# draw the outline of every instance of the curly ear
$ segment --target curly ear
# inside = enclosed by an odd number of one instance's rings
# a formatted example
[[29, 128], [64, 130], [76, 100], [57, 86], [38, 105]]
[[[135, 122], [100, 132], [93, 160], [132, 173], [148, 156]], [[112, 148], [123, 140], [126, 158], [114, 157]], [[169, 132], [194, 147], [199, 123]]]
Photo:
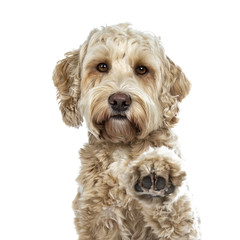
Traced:
[[190, 83], [183, 72], [182, 71], [180, 67], [175, 65], [172, 60], [168, 57], [167, 58], [168, 62], [169, 60], [170, 66], [169, 71], [170, 79], [169, 77], [170, 83], [170, 92], [172, 96], [176, 96], [179, 102], [181, 102], [183, 98], [185, 98], [188, 94], [190, 90], [191, 85]]
[[67, 125], [75, 127], [79, 127], [83, 121], [78, 108], [77, 103], [80, 96], [80, 80], [79, 63], [80, 59], [79, 54], [79, 50], [74, 50], [76, 51], [69, 52], [65, 54], [65, 58], [59, 61], [56, 66], [53, 75], [53, 80], [58, 92], [56, 97], [59, 99], [60, 109], [62, 114], [63, 120]]
[[178, 105], [179, 101], [180, 103], [184, 97], [189, 93], [191, 85], [185, 75], [182, 71], [180, 67], [176, 66], [170, 58], [166, 56], [163, 66], [163, 80], [162, 84], [161, 97], [160, 97], [163, 108], [163, 115], [164, 119], [163, 122], [165, 127], [170, 128], [168, 127], [173, 127], [178, 121], [177, 115], [179, 111]]

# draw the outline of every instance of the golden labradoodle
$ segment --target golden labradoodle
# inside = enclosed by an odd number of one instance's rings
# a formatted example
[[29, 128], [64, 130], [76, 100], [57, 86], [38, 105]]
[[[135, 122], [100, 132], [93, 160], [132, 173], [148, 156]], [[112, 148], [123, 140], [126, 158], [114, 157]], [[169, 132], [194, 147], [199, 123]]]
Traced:
[[183, 168], [183, 161], [177, 146], [176, 137], [170, 129], [177, 123], [178, 105], [190, 90], [190, 84], [181, 69], [173, 63], [165, 53], [159, 39], [152, 34], [139, 32], [130, 28], [128, 24], [113, 25], [93, 30], [80, 48], [66, 54], [65, 59], [59, 61], [55, 69], [53, 77], [54, 83], [58, 91], [58, 97], [64, 122], [70, 126], [79, 127], [85, 118], [89, 133], [89, 142], [80, 150], [81, 166], [80, 174], [77, 179], [79, 189], [73, 204], [76, 228], [79, 235], [79, 240], [200, 240], [198, 225], [199, 221], [191, 202], [191, 198], [186, 181], [186, 174]]

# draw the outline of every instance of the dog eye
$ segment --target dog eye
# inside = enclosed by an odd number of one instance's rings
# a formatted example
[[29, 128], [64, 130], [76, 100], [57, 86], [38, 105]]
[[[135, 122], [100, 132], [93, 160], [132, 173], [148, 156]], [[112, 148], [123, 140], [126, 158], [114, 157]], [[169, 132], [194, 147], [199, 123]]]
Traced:
[[147, 67], [143, 66], [137, 66], [135, 70], [137, 74], [142, 75], [146, 74], [148, 71]]
[[97, 65], [97, 70], [100, 72], [107, 72], [108, 71], [108, 67], [107, 64], [103, 63], [101, 63]]

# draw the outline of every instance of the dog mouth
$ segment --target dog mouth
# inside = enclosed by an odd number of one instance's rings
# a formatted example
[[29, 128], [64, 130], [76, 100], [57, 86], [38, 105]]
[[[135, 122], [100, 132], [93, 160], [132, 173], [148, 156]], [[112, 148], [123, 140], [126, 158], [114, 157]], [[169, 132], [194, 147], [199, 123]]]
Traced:
[[[129, 119], [129, 118], [125, 112], [122, 113], [122, 112], [118, 113], [112, 113], [109, 119], [107, 120], [109, 121], [113, 121], [117, 124], [119, 124], [117, 123], [122, 124], [127, 122], [133, 126], [131, 127], [134, 127], [136, 131], [136, 132], [140, 132], [140, 128], [137, 123], [136, 123]], [[104, 124], [106, 123], [105, 121]]]
[[128, 112], [112, 112], [108, 115], [102, 115], [102, 119], [99, 119], [99, 121], [95, 121], [96, 126], [99, 130], [99, 137], [110, 141], [115, 143], [124, 142], [126, 143], [132, 141], [136, 136], [140, 134], [140, 128], [137, 123], [138, 122], [132, 121], [135, 119], [132, 119]]
[[104, 138], [116, 143], [121, 142], [129, 142], [133, 140], [136, 135], [136, 128], [133, 124], [128, 118], [128, 116], [124, 113], [112, 113], [109, 117], [109, 118], [104, 121], [102, 126], [101, 133], [100, 133], [103, 137]]
[[113, 114], [113, 115], [109, 117], [112, 119], [122, 121], [127, 120], [127, 116], [124, 114]]

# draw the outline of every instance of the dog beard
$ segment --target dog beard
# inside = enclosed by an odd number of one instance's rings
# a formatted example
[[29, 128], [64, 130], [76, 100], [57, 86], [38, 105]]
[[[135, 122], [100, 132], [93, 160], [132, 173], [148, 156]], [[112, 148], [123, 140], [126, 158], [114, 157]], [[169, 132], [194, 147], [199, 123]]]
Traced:
[[126, 118], [116, 118], [112, 117], [106, 121], [104, 125], [103, 136], [106, 139], [108, 139], [115, 143], [121, 142], [125, 142], [126, 143], [132, 141], [136, 135], [136, 129], [130, 121]]

